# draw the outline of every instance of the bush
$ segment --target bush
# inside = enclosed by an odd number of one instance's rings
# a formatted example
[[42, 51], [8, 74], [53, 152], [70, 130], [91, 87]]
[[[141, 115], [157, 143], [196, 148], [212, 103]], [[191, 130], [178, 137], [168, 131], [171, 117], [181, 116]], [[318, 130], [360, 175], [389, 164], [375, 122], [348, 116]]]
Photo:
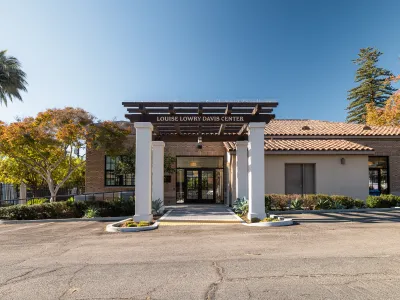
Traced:
[[163, 212], [161, 211], [163, 208], [163, 201], [159, 198], [160, 199], [152, 200], [152, 213], [155, 215], [161, 214]]
[[150, 222], [144, 221], [140, 221], [137, 226], [139, 227], [143, 227], [150, 226]]
[[296, 199], [292, 201], [291, 204], [291, 209], [296, 210], [300, 210], [302, 209], [303, 201], [302, 199]]
[[372, 208], [388, 208], [396, 206], [400, 201], [400, 196], [392, 195], [383, 195], [379, 196], [368, 196], [366, 201], [367, 207]]
[[285, 210], [288, 208], [289, 204], [291, 201], [291, 199], [296, 199], [297, 197], [297, 195], [293, 195], [275, 194], [271, 194], [267, 195], [271, 201], [271, 208], [275, 209], [276, 210]]
[[81, 201], [75, 202], [69, 201], [55, 202], [27, 205], [13, 205], [5, 207], [0, 207], [0, 219], [13, 220], [34, 220], [41, 219], [74, 218], [82, 218], [89, 209], [93, 210], [89, 213], [93, 215], [94, 209], [97, 213], [94, 215], [103, 217], [106, 216], [124, 216], [133, 214], [135, 210], [135, 204], [132, 198], [128, 200], [123, 200], [119, 199], [112, 201]]
[[45, 198], [33, 198], [35, 199], [31, 199], [26, 202], [26, 206], [27, 205], [42, 204], [43, 203], [49, 202], [49, 199]]
[[333, 208], [333, 204], [334, 204], [332, 200], [328, 199], [319, 199], [316, 205], [315, 204], [315, 209], [320, 210], [329, 209]]
[[272, 210], [272, 195], [265, 195], [265, 209], [267, 213], [269, 211]]
[[365, 203], [364, 201], [359, 199], [355, 199], [354, 202], [354, 207], [357, 208], [365, 208]]
[[242, 198], [237, 198], [237, 199], [234, 203], [233, 209], [236, 214], [246, 215], [248, 213], [249, 207], [248, 200], [244, 197]]
[[338, 195], [332, 195], [331, 197], [332, 201], [339, 204], [344, 207], [344, 208], [349, 209], [353, 208], [355, 206], [354, 199], [350, 197], [346, 196]]
[[91, 207], [89, 208], [85, 211], [84, 217], [87, 218], [93, 218], [98, 217], [100, 216], [99, 211], [97, 208]]
[[304, 195], [303, 200], [303, 204], [304, 208], [308, 210], [312, 210], [315, 209], [316, 206], [318, 201], [319, 200], [318, 195], [312, 194], [306, 194], [308, 195]]

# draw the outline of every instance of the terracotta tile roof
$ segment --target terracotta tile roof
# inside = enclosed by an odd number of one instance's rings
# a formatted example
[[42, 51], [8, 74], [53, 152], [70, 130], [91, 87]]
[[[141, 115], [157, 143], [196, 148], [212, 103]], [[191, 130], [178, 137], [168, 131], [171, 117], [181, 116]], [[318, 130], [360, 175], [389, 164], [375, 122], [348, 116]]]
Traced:
[[[265, 151], [269, 152], [274, 151], [358, 151], [374, 151], [374, 149], [366, 146], [345, 140], [340, 140], [312, 139], [274, 139], [269, 140], [264, 140], [264, 147]], [[225, 142], [224, 144], [227, 150], [235, 150], [236, 146], [234, 142]]]
[[388, 126], [369, 126], [369, 128], [362, 124], [355, 124], [340, 122], [334, 122], [315, 120], [283, 120], [275, 119], [266, 125], [265, 132], [265, 136], [400, 136], [400, 128]]
[[363, 145], [345, 140], [329, 140], [323, 139], [319, 140], [315, 139], [302, 139], [298, 140], [290, 139], [287, 140], [280, 139], [276, 140], [265, 140], [264, 145], [264, 149], [267, 151], [373, 151], [373, 148], [368, 147]]

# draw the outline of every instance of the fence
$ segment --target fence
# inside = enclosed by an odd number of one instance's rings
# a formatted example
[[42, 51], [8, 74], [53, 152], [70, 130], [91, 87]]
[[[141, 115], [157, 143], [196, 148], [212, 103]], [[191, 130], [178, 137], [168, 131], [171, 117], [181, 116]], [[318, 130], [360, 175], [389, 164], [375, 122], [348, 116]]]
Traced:
[[[103, 192], [98, 192], [78, 194], [61, 195], [57, 195], [56, 201], [64, 201], [72, 198], [74, 202], [75, 201], [95, 201], [93, 200], [102, 201], [108, 201], [117, 199], [121, 198], [124, 199], [135, 198], [135, 191], [133, 190], [131, 191], [125, 191]], [[29, 197], [26, 199], [10, 199], [0, 200], [0, 206], [4, 206], [22, 204], [37, 204], [45, 202], [49, 202], [51, 196], [46, 196], [40, 197]]]

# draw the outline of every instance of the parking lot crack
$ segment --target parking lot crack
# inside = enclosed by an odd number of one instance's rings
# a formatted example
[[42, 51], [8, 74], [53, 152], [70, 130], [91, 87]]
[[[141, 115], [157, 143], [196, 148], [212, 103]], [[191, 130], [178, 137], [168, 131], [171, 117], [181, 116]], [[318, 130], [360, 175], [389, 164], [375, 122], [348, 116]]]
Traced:
[[63, 299], [63, 298], [68, 292], [72, 293], [76, 291], [75, 290], [72, 286], [72, 283], [75, 278], [76, 275], [85, 268], [88, 266], [86, 264], [84, 265], [75, 271], [73, 273], [71, 277], [68, 282], [67, 288], [66, 289], [61, 295], [59, 298], [59, 300]]
[[215, 295], [218, 289], [220, 284], [224, 281], [224, 269], [220, 266], [214, 260], [213, 264], [212, 264], [215, 269], [218, 276], [218, 280], [209, 285], [208, 289], [207, 290], [205, 299], [207, 300], [211, 300], [215, 299]]

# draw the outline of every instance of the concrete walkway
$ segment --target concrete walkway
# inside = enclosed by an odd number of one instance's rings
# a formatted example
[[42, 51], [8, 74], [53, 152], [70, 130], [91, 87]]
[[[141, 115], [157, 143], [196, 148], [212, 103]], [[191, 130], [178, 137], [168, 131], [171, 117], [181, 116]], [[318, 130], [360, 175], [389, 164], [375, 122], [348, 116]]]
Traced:
[[173, 206], [166, 206], [167, 213], [158, 221], [162, 222], [176, 222], [211, 223], [240, 223], [241, 219], [236, 216], [230, 209], [223, 205], [177, 205]]

